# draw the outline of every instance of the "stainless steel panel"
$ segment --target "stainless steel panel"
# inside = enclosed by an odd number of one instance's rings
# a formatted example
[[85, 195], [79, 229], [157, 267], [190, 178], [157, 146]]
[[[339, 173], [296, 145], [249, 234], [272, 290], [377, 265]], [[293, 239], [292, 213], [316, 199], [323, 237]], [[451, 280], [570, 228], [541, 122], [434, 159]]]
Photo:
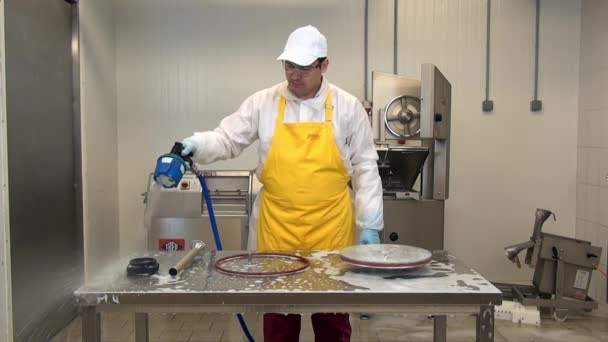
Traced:
[[449, 139], [450, 135], [451, 99], [451, 86], [449, 82], [435, 65], [427, 63], [422, 65], [421, 92], [423, 99], [421, 106], [421, 138]]
[[[158, 218], [153, 220], [151, 229], [148, 233], [148, 245], [151, 250], [159, 250], [159, 239], [184, 239], [186, 251], [190, 249], [192, 240], [201, 240], [205, 242], [208, 250], [215, 250], [216, 246], [208, 216], [205, 215], [198, 218]], [[228, 250], [242, 250], [246, 249], [247, 243], [247, 230], [248, 218], [246, 215], [229, 217], [221, 216], [216, 216], [216, 220], [220, 237], [222, 242], [223, 249]]]
[[[557, 273], [556, 272], [556, 262], [553, 256], [553, 248], [555, 248], [564, 265], [563, 280], [561, 292], [561, 296], [577, 298], [582, 299], [583, 294], [586, 295], [595, 267], [593, 263], [597, 262], [602, 251], [601, 247], [592, 246], [589, 241], [583, 241], [551, 234], [541, 233], [542, 239], [539, 256], [535, 269], [533, 283], [541, 292], [548, 293], [554, 293], [555, 289]], [[585, 282], [584, 277], [578, 279], [579, 284], [576, 288], [577, 276], [587, 274]]]
[[[434, 125], [435, 146], [434, 181], [434, 199], [445, 200], [449, 198], [449, 179], [450, 157], [450, 147], [451, 141], [450, 137], [451, 127], [451, 85], [441, 72], [433, 65], [435, 74], [435, 88], [434, 111], [432, 116]], [[430, 68], [429, 64], [425, 64], [422, 68]]]
[[70, 3], [72, 35], [71, 40], [72, 76], [72, 107], [73, 123], [72, 123], [74, 167], [73, 180], [75, 200], [75, 221], [77, 233], [77, 254], [80, 259], [80, 263], [79, 267], [82, 267], [83, 277], [85, 268], [84, 261], [85, 257], [84, 248], [84, 203], [83, 186], [82, 163], [81, 101], [80, 78], [80, 58], [81, 54], [80, 41], [80, 10], [76, 0], [71, 0]]
[[382, 118], [385, 107], [391, 100], [398, 96], [407, 95], [420, 98], [421, 84], [420, 80], [414, 79], [392, 74], [377, 71], [373, 71], [372, 76], [372, 128], [374, 140], [396, 144], [398, 139], [387, 134]]
[[[247, 215], [249, 208], [249, 197], [251, 182], [250, 178], [251, 176], [251, 171], [206, 171], [204, 175], [210, 194], [212, 201], [215, 215], [231, 215], [229, 214]], [[207, 214], [207, 210], [206, 203], [203, 201], [202, 213]]]
[[16, 341], [45, 341], [69, 322], [77, 313], [71, 295], [83, 280], [82, 235], [77, 219], [78, 203], [74, 189], [79, 188], [75, 155], [79, 152], [73, 138], [78, 135], [79, 125], [74, 116], [74, 103], [72, 47], [72, 6], [63, 1], [29, 0], [6, 0], [5, 5], [7, 123], [9, 184], [13, 322]]
[[[593, 273], [593, 269], [587, 269], [577, 266], [568, 264], [564, 264], [563, 277], [561, 280], [561, 288], [559, 292], [560, 296], [581, 299], [586, 298], [591, 279]], [[540, 292], [550, 294], [556, 292], [556, 281], [558, 273], [556, 271], [556, 261], [543, 260], [536, 264], [533, 280], [533, 284], [537, 287]], [[587, 273], [587, 280], [584, 285], [584, 288], [580, 289], [575, 288], [574, 286], [576, 279], [577, 273], [579, 270]]]
[[[182, 179], [179, 185], [175, 188], [167, 189], [156, 185], [150, 176], [146, 200], [146, 227], [148, 231], [148, 247], [152, 250], [162, 250], [168, 241], [170, 247], [174, 247], [184, 239], [184, 250], [190, 250], [192, 240], [201, 240], [207, 243], [209, 249], [215, 249], [215, 242], [210, 223], [207, 206], [203, 200], [202, 189], [199, 181], [195, 175], [188, 173]], [[252, 171], [205, 171], [204, 176], [212, 201], [220, 238], [224, 249], [240, 250], [246, 248], [248, 233], [248, 223], [251, 206], [250, 202], [255, 194], [251, 189], [254, 185], [258, 186], [254, 181]]]
[[384, 228], [382, 232], [382, 242], [387, 243], [404, 244], [424, 248], [428, 250], [442, 250], [444, 245], [444, 202], [431, 200], [406, 200], [384, 199]]
[[554, 260], [551, 248], [556, 247], [560, 258], [570, 264], [590, 268], [595, 268], [594, 263], [599, 262], [599, 257], [602, 251], [601, 247], [592, 246], [591, 242], [545, 233], [541, 233], [542, 242], [540, 254], [540, 258], [548, 260]]
[[450, 140], [435, 140], [434, 147], [433, 177], [433, 198], [437, 200], [447, 200], [449, 197], [449, 177], [450, 155]]
[[451, 99], [451, 85], [439, 70], [432, 64], [422, 64], [421, 91], [422, 95], [421, 112], [421, 131], [420, 136], [423, 140], [422, 144], [430, 149], [432, 158], [428, 158], [423, 173], [423, 198], [428, 199], [444, 200], [449, 198], [449, 177], [450, 143]]
[[[152, 175], [150, 176], [145, 201], [146, 204], [145, 213], [147, 217], [171, 217], [194, 218], [200, 217], [202, 209], [202, 189], [198, 180], [193, 174], [186, 174], [182, 179], [179, 186], [175, 188], [166, 189], [154, 183]], [[182, 183], [187, 184], [187, 188], [181, 188]]]
[[428, 200], [432, 200], [434, 197], [434, 179], [435, 157], [435, 144], [433, 139], [422, 139], [422, 145], [428, 149], [430, 157], [427, 159], [423, 168], [421, 182], [422, 197]]

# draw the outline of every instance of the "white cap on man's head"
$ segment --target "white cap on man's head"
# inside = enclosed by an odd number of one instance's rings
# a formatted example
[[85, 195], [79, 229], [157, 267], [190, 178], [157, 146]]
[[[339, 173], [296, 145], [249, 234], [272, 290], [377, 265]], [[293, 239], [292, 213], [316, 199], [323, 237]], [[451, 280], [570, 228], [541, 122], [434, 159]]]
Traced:
[[285, 60], [303, 66], [311, 65], [316, 59], [323, 57], [327, 57], [327, 42], [325, 37], [314, 27], [310, 25], [299, 28], [292, 32], [289, 36], [283, 52], [276, 60]]

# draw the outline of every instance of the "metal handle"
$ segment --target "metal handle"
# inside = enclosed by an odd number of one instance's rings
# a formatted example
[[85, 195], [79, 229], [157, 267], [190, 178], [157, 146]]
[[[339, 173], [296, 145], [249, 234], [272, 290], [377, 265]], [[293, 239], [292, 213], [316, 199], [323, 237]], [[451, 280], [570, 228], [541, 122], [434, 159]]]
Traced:
[[171, 276], [175, 276], [182, 270], [190, 265], [194, 257], [203, 250], [206, 246], [204, 242], [199, 240], [194, 240], [193, 243], [192, 249], [180, 260], [178, 262], [174, 267], [170, 268], [169, 273]]
[[213, 200], [237, 200], [241, 201], [245, 199], [246, 199], [247, 195], [246, 194], [242, 195], [226, 195], [221, 194], [217, 195], [213, 195], [209, 197]]
[[508, 259], [516, 264], [518, 268], [521, 268], [521, 263], [518, 257], [518, 255], [521, 251], [533, 248], [535, 244], [532, 240], [526, 242], [510, 246], [504, 248], [505, 250], [506, 255]]
[[553, 212], [546, 209], [537, 208], [536, 212], [535, 213], [535, 221], [533, 230], [533, 234], [531, 238], [534, 242], [535, 241], [540, 238], [542, 227], [545, 221], [551, 216], [553, 216], [554, 221], [556, 221], [556, 217], [554, 213]]

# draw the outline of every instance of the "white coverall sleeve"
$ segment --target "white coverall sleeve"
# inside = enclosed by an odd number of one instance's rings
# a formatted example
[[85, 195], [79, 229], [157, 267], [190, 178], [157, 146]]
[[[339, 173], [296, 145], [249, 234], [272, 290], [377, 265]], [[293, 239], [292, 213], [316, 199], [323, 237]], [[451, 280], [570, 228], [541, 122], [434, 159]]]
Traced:
[[208, 164], [220, 160], [234, 158], [240, 155], [244, 149], [258, 139], [258, 125], [259, 119], [258, 110], [254, 104], [254, 96], [251, 96], [243, 102], [238, 110], [234, 113], [222, 120], [217, 128], [212, 131], [200, 132], [196, 132], [193, 136], [183, 139], [193, 143], [195, 147], [195, 154], [192, 159], [197, 163]]
[[355, 196], [355, 215], [356, 227], [359, 229], [369, 229], [382, 230], [384, 226], [383, 213], [383, 202], [382, 185], [377, 166], [378, 155], [373, 142], [373, 138], [370, 125], [367, 114], [361, 104], [357, 101], [355, 106], [349, 141], [351, 157], [350, 157], [353, 169], [352, 184]]

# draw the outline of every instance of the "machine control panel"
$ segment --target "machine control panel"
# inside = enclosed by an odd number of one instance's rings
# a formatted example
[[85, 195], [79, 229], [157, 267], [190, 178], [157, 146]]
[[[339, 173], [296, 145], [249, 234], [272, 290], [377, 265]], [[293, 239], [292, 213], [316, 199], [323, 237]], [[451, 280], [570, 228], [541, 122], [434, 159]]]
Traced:
[[182, 192], [189, 191], [201, 193], [202, 189], [199, 181], [195, 175], [190, 173], [186, 173], [175, 188], [162, 188], [161, 191], [172, 192]]

